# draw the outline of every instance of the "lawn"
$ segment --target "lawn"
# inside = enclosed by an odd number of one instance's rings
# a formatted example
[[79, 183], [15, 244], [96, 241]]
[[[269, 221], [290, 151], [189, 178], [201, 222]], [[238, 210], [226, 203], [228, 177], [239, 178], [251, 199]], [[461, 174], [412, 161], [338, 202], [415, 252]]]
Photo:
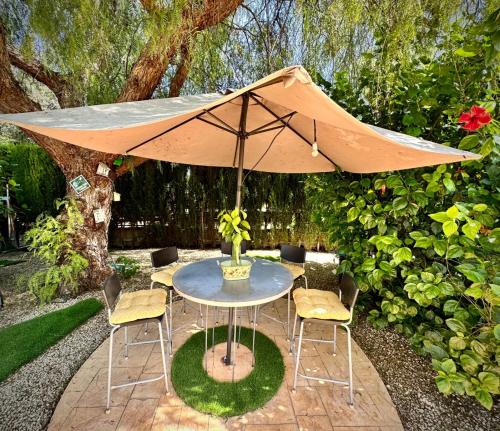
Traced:
[[100, 311], [104, 307], [96, 298], [89, 298], [63, 309], [55, 311], [33, 319], [0, 329], [0, 383], [22, 366], [36, 358], [49, 348]]

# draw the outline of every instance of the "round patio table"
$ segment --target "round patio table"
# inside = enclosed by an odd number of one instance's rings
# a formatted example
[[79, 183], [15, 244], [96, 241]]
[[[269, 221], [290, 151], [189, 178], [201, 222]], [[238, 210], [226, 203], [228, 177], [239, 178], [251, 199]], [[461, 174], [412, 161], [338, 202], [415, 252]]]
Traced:
[[175, 272], [173, 279], [173, 287], [178, 294], [191, 301], [208, 306], [220, 307], [229, 309], [228, 327], [227, 350], [224, 360], [227, 366], [231, 364], [232, 335], [234, 314], [235, 308], [256, 306], [271, 302], [289, 293], [293, 285], [293, 277], [290, 271], [281, 264], [262, 259], [254, 259], [249, 279], [229, 281], [223, 278], [219, 263], [229, 258], [220, 257], [207, 259], [189, 264]]

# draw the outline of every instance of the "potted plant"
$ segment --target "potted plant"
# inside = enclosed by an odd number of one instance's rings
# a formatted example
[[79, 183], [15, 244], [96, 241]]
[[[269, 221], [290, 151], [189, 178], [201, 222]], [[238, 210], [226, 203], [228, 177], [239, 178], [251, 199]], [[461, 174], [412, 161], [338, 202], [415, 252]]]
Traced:
[[246, 259], [241, 259], [241, 250], [240, 245], [243, 240], [250, 241], [250, 236], [249, 234], [250, 226], [247, 220], [247, 215], [245, 211], [236, 208], [230, 212], [227, 210], [223, 210], [218, 214], [219, 226], [218, 232], [222, 234], [225, 241], [232, 243], [232, 251], [231, 260], [221, 262], [221, 268], [223, 273], [223, 277], [228, 280], [237, 280], [249, 278], [252, 262]]

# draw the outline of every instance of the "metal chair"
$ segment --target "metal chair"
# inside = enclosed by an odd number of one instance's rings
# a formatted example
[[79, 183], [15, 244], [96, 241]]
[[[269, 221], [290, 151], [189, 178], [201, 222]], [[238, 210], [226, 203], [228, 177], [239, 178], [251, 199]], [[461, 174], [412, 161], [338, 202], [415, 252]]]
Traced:
[[[162, 320], [165, 318], [166, 329], [168, 334], [168, 322], [166, 314], [166, 293], [163, 289], [143, 290], [122, 294], [122, 288], [119, 279], [116, 275], [112, 275], [105, 281], [103, 292], [108, 314], [108, 319], [112, 328], [110, 336], [108, 367], [107, 398], [106, 414], [110, 412], [111, 390], [138, 384], [149, 383], [164, 378], [167, 394], [169, 391], [167, 373], [167, 362], [165, 353]], [[135, 345], [155, 343], [159, 342], [161, 347], [162, 360], [163, 364], [163, 373], [158, 377], [111, 386], [112, 368], [113, 340], [115, 332], [124, 326], [125, 338], [125, 349], [124, 347], [125, 358], [128, 358], [128, 346]], [[159, 339], [136, 342], [128, 342], [128, 326], [147, 324], [149, 323], [158, 324]]]
[[[297, 376], [307, 379], [325, 381], [349, 386], [349, 404], [353, 406], [352, 359], [350, 325], [353, 315], [353, 311], [359, 291], [358, 287], [352, 277], [348, 275], [343, 275], [340, 286], [338, 296], [334, 292], [300, 288], [294, 291], [293, 295], [296, 306], [296, 311], [290, 347], [290, 351], [294, 354], [295, 368], [293, 390], [296, 390]], [[333, 344], [333, 354], [336, 355], [337, 335], [337, 326], [343, 326], [347, 333], [348, 361], [348, 381], [343, 380], [313, 377], [298, 372], [300, 360], [302, 341], [307, 341]], [[333, 341], [303, 338], [304, 321], [327, 322], [333, 324], [334, 330]], [[297, 352], [295, 352], [295, 332], [298, 319], [300, 323], [298, 346]]]
[[[305, 265], [306, 251], [304, 247], [299, 247], [291, 245], [282, 244], [280, 247], [280, 263], [290, 270], [294, 281], [301, 277], [303, 277], [305, 281], [305, 287], [308, 288], [307, 279], [305, 275]], [[291, 299], [289, 290], [287, 297], [287, 339], [290, 340], [290, 303]], [[262, 312], [259, 311], [259, 315], [261, 314], [265, 317], [276, 322], [285, 325], [282, 321]]]
[[306, 290], [308, 287], [307, 277], [305, 275], [305, 269], [306, 251], [304, 247], [299, 247], [291, 245], [282, 244], [280, 248], [280, 262], [284, 265], [291, 271], [295, 281], [301, 277], [304, 278]]
[[[221, 244], [220, 248], [222, 255], [232, 255], [232, 242], [230, 242], [222, 241]], [[243, 240], [240, 245], [241, 253], [241, 255], [245, 255], [247, 250], [247, 244], [246, 240]]]
[[[169, 338], [170, 354], [172, 354], [173, 344], [173, 317], [173, 300], [175, 293], [173, 287], [172, 278], [176, 271], [183, 266], [177, 263], [179, 258], [178, 251], [176, 246], [171, 246], [150, 253], [153, 272], [151, 275], [151, 289], [153, 289], [155, 282], [167, 287], [169, 294], [169, 304], [168, 308], [169, 328]], [[203, 318], [201, 304], [199, 310], [199, 316], [203, 327]], [[184, 313], [186, 304], [184, 297], [183, 300], [183, 307]], [[175, 330], [181, 329], [183, 327], [180, 327]], [[147, 331], [147, 324], [146, 326], [146, 333]]]

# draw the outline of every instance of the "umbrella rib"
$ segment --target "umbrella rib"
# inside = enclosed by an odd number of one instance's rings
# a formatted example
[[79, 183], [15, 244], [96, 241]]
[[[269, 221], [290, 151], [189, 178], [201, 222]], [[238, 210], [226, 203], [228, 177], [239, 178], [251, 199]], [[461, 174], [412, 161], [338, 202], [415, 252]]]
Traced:
[[[276, 113], [266, 106], [259, 100], [253, 92], [248, 92], [250, 93], [250, 97], [268, 112], [272, 115], [278, 120], [282, 122], [283, 124], [311, 147], [312, 147], [312, 143], [311, 143], [299, 132], [291, 126], [280, 119], [280, 118]], [[319, 149], [318, 148], [318, 152], [334, 166], [336, 167], [336, 164], [325, 154]]]
[[[221, 123], [232, 133], [237, 135], [238, 133], [239, 132], [226, 122], [208, 110], [203, 111], [210, 116]], [[203, 121], [205, 121], [217, 127], [214, 123], [209, 122], [202, 118], [201, 115], [197, 118]]]
[[[289, 117], [294, 115], [297, 111], [293, 111], [279, 118], [269, 122], [249, 132], [248, 133], [249, 136], [259, 133], [263, 133], [269, 131], [277, 129], [278, 127], [274, 127], [269, 129], [264, 129], [267, 127], [281, 120], [284, 120]], [[283, 123], [279, 128], [280, 127], [284, 127]]]
[[198, 116], [197, 119], [211, 125], [215, 127], [223, 130], [229, 133], [237, 135], [238, 133], [235, 131], [231, 129], [225, 127]]
[[[171, 127], [164, 131], [124, 151], [126, 155], [131, 151], [132, 151], [158, 138], [188, 123], [193, 120], [197, 119], [201, 119], [200, 116], [206, 113], [210, 113], [210, 111], [222, 105], [215, 105], [208, 109], [206, 109], [202, 112], [194, 116], [187, 119], [176, 125]], [[213, 116], [216, 118], [218, 117]]]

